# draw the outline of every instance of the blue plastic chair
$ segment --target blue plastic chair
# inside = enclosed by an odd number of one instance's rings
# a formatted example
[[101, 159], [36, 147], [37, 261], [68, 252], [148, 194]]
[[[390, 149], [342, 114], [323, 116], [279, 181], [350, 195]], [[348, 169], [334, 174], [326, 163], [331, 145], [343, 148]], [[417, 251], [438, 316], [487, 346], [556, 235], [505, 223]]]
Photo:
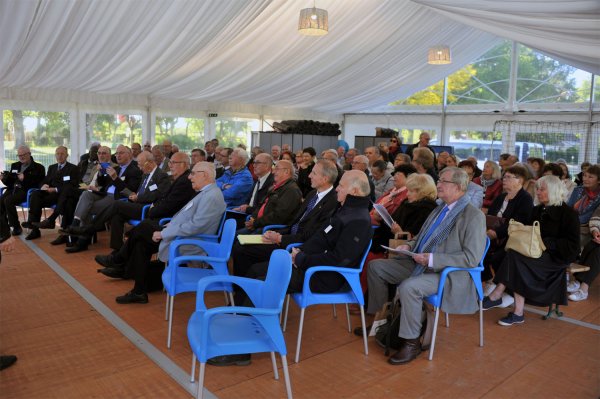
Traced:
[[146, 215], [151, 206], [151, 204], [146, 204], [148, 205], [144, 205], [142, 209], [141, 219], [137, 220], [138, 219], [130, 219], [128, 222], [129, 224], [133, 226], [137, 226], [142, 221], [146, 218]]
[[[194, 382], [196, 359], [200, 362], [200, 367], [197, 398], [202, 398], [206, 359], [224, 355], [270, 352], [275, 379], [279, 379], [276, 360], [274, 352], [281, 354], [287, 397], [292, 398], [291, 386], [288, 372], [286, 344], [279, 323], [279, 317], [291, 275], [291, 256], [286, 250], [278, 249], [271, 254], [266, 280], [264, 281], [234, 276], [221, 275], [202, 279], [197, 284], [196, 310], [189, 319], [187, 332], [190, 345], [193, 352], [193, 361], [191, 373], [191, 382]], [[207, 309], [203, 299], [206, 291], [216, 284], [235, 284], [244, 290], [256, 307], [222, 307]]]
[[[334, 317], [336, 317], [335, 310], [335, 304], [346, 304], [346, 312], [349, 332], [352, 331], [348, 306], [351, 303], [356, 303], [360, 306], [365, 354], [368, 355], [368, 348], [366, 327], [364, 309], [364, 298], [362, 288], [360, 282], [360, 273], [362, 272], [366, 258], [369, 252], [372, 242], [370, 241], [361, 260], [358, 268], [354, 268], [331, 266], [317, 266], [311, 267], [306, 271], [303, 285], [303, 289], [301, 293], [295, 293], [288, 295], [284, 319], [284, 324], [283, 331], [286, 329], [290, 295], [301, 309], [296, 351], [295, 358], [295, 362], [298, 364], [301, 345], [301, 341], [305, 310], [309, 305], [324, 304], [332, 304], [334, 308]], [[315, 273], [324, 271], [337, 272], [346, 279], [347, 285], [343, 287], [341, 291], [330, 293], [315, 293], [310, 290], [310, 279]]]
[[[473, 268], [457, 267], [452, 267], [450, 266], [443, 269], [441, 274], [437, 292], [436, 294], [425, 297], [424, 300], [433, 306], [435, 311], [435, 317], [433, 327], [432, 339], [429, 354], [429, 360], [432, 360], [434, 351], [440, 309], [443, 298], [443, 292], [446, 279], [449, 273], [456, 272], [468, 272], [473, 282], [477, 292], [479, 307], [479, 329], [480, 341], [479, 346], [483, 348], [483, 310], [482, 306], [483, 292], [481, 277], [481, 273], [484, 269], [483, 261], [490, 246], [490, 239], [486, 236], [486, 246], [478, 266]], [[448, 313], [446, 313], [446, 327], [449, 327], [449, 320]]]
[[[191, 236], [185, 238], [198, 238], [206, 241], [213, 242], [218, 242], [221, 237], [226, 219], [226, 212], [224, 212], [218, 229], [217, 233], [213, 235], [205, 234], [200, 234]], [[159, 225], [162, 226], [168, 223], [173, 218], [163, 218], [159, 220]]]
[[[220, 243], [206, 241], [195, 238], [188, 238], [176, 239], [170, 244], [169, 253], [169, 261], [162, 275], [163, 284], [167, 294], [166, 303], [166, 318], [168, 322], [167, 348], [171, 348], [171, 338], [174, 296], [180, 293], [196, 291], [198, 281], [206, 277], [218, 275], [225, 276], [229, 274], [227, 264], [234, 241], [236, 229], [236, 223], [234, 219], [229, 219], [225, 223]], [[179, 250], [182, 246], [194, 246], [202, 248], [208, 255], [180, 255]], [[210, 291], [224, 291], [229, 293], [229, 300], [233, 304], [232, 288], [230, 284], [215, 284], [210, 287]], [[185, 267], [180, 267], [181, 264], [186, 264], [191, 261], [201, 261], [211, 265], [212, 269]]]

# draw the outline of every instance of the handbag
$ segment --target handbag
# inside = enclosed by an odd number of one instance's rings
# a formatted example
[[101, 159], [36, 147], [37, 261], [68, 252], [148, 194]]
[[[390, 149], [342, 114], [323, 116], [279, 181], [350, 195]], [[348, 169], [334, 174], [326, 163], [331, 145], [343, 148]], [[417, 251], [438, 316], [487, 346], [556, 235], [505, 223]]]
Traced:
[[540, 258], [546, 248], [541, 238], [540, 227], [539, 221], [535, 221], [532, 226], [525, 225], [512, 219], [509, 221], [508, 234], [508, 240], [506, 244], [506, 250], [511, 249], [525, 256], [532, 258]]
[[399, 246], [407, 243], [411, 238], [411, 234], [409, 232], [405, 232], [403, 233], [399, 233], [394, 236], [394, 238], [389, 239], [389, 245], [387, 245], [391, 248], [395, 248]]
[[495, 230], [501, 226], [505, 223], [506, 219], [501, 217], [490, 215], [486, 215], [486, 230]]

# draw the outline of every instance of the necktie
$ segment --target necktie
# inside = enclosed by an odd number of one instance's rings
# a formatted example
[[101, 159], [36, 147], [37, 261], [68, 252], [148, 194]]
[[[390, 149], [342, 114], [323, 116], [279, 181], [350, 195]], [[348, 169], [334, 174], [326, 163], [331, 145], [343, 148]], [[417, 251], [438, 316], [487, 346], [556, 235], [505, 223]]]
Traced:
[[291, 234], [297, 234], [299, 227], [300, 222], [305, 218], [305, 216], [309, 214], [315, 206], [317, 202], [318, 198], [318, 194], [315, 194], [312, 199], [308, 203], [305, 211], [301, 217], [291, 228]]
[[138, 196], [143, 194], [145, 192], [146, 186], [148, 182], [149, 178], [150, 175], [148, 173], [145, 178], [138, 191]]
[[424, 246], [427, 241], [431, 236], [439, 225], [440, 225], [449, 209], [448, 206], [445, 206], [427, 232], [421, 241], [419, 247], [416, 252], [419, 253]]
[[250, 206], [255, 207], [256, 207], [257, 204], [255, 203], [257, 199], [257, 194], [260, 189], [260, 184], [261, 182], [259, 178], [256, 183], [255, 189], [253, 192], [252, 197], [250, 202]]
[[62, 170], [63, 166], [64, 165], [60, 164], [58, 166], [58, 172], [60, 172]]

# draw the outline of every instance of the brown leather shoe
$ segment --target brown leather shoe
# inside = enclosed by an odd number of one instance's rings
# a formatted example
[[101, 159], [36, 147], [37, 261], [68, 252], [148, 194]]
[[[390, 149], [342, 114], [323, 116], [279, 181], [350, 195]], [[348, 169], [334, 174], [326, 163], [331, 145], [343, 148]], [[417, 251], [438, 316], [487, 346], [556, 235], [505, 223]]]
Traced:
[[419, 338], [415, 339], [404, 339], [399, 350], [387, 360], [391, 365], [397, 365], [404, 364], [408, 363], [416, 358], [421, 352], [421, 344]]

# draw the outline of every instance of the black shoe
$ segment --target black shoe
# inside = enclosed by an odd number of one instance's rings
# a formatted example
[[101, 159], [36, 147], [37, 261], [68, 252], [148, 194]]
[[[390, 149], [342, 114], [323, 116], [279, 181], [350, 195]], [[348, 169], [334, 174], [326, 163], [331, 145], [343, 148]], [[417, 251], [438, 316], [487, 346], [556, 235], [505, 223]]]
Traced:
[[106, 267], [102, 269], [97, 269], [97, 272], [101, 273], [106, 276], [112, 278], [124, 278], [125, 274], [124, 269], [120, 268], [114, 268]]
[[[361, 337], [363, 337], [363, 333], [362, 326], [357, 326], [353, 331], [354, 335]], [[368, 335], [372, 325], [367, 325], [366, 330]]]
[[483, 298], [482, 304], [482, 308], [483, 310], [487, 310], [496, 307], [500, 307], [502, 304], [502, 298], [501, 298], [497, 300], [492, 300], [487, 296]]
[[14, 236], [17, 236], [21, 235], [23, 231], [21, 227], [16, 227], [14, 228], [13, 229], [11, 234]]
[[69, 236], [65, 235], [59, 235], [57, 238], [50, 242], [51, 245], [61, 245], [69, 243]]
[[45, 220], [41, 222], [32, 222], [33, 226], [42, 229], [53, 229], [57, 226], [56, 225], [55, 221], [48, 219]]
[[116, 302], [120, 304], [124, 304], [137, 303], [144, 304], [148, 303], [148, 297], [146, 293], [138, 294], [134, 294], [132, 290], [124, 295], [116, 298]]
[[395, 365], [399, 365], [408, 363], [416, 358], [421, 352], [421, 344], [419, 338], [415, 339], [404, 339], [399, 350], [393, 355], [388, 359], [388, 363]]
[[215, 366], [230, 366], [234, 365], [241, 366], [248, 366], [251, 362], [251, 354], [240, 354], [236, 355], [230, 355], [218, 356], [207, 360], [207, 364]]
[[97, 263], [106, 268], [109, 268], [124, 269], [124, 263], [115, 262], [114, 255], [110, 254], [108, 255], [98, 255], [94, 258]]
[[83, 244], [79, 241], [77, 241], [74, 245], [65, 249], [66, 252], [69, 253], [75, 253], [84, 251], [88, 249], [88, 244]]
[[81, 236], [88, 237], [94, 234], [94, 229], [90, 226], [70, 226], [63, 229], [60, 229], [59, 232], [62, 233], [71, 235], [76, 236]]
[[41, 234], [39, 229], [35, 228], [30, 231], [30, 233], [24, 238], [27, 240], [31, 240], [36, 239], [41, 237]]
[[21, 225], [24, 228], [30, 229], [34, 228], [34, 226], [31, 222], [27, 221], [26, 222], [22, 222]]
[[4, 356], [0, 356], [0, 370], [2, 370], [7, 368], [11, 366], [17, 361], [17, 357], [13, 355], [2, 355]]

